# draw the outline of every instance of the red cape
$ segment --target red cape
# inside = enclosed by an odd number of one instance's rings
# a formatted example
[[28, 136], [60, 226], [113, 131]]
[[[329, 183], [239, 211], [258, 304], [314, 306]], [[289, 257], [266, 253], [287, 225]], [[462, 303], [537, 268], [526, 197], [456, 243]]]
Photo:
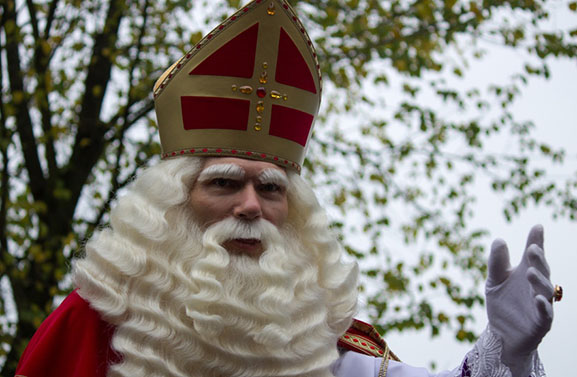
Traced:
[[[16, 377], [106, 377], [109, 366], [120, 361], [120, 356], [111, 349], [111, 340], [115, 327], [104, 321], [98, 313], [83, 299], [74, 291], [63, 302], [42, 324], [29, 343], [21, 358], [17, 368]], [[340, 339], [338, 343], [339, 347], [356, 352], [381, 358], [387, 345], [372, 326], [355, 319], [352, 326]], [[394, 354], [390, 354], [390, 358], [398, 360]]]
[[101, 319], [100, 315], [93, 309], [74, 290], [64, 301], [42, 324], [28, 345], [21, 358], [15, 376], [34, 377], [106, 377], [109, 365], [119, 361], [119, 357], [110, 347], [110, 341], [115, 328]]

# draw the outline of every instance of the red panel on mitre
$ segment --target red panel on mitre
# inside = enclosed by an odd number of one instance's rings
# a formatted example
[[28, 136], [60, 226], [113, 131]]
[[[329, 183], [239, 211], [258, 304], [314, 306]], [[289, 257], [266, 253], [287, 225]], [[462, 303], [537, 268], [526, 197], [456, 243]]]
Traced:
[[203, 129], [221, 129], [246, 130], [250, 108], [250, 101], [237, 99], [214, 97], [182, 96], [181, 103], [184, 130]]
[[295, 142], [305, 147], [311, 127], [314, 119], [313, 115], [294, 109], [278, 105], [272, 105], [271, 120], [269, 134], [275, 136], [287, 139]]
[[311, 71], [300, 51], [286, 31], [281, 27], [279, 42], [279, 47], [276, 68], [276, 74], [275, 78], [277, 82], [299, 88], [316, 94], [317, 91]]
[[191, 75], [202, 75], [225, 76], [247, 78], [251, 78], [253, 74], [258, 37], [258, 30], [259, 24], [257, 23], [240, 34], [225, 44], [207, 58], [189, 73]]

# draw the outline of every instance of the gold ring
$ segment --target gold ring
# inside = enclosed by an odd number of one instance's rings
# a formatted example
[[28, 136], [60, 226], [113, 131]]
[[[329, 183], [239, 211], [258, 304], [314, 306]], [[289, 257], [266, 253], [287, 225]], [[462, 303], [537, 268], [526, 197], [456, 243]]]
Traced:
[[554, 293], [552, 299], [553, 301], [558, 302], [562, 300], [563, 294], [563, 288], [559, 285], [555, 285], [554, 289]]

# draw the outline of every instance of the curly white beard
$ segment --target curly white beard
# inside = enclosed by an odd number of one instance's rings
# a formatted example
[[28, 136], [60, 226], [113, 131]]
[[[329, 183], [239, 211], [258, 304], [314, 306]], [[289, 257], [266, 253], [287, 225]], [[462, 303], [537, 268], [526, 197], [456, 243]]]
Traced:
[[[329, 367], [338, 357], [336, 341], [349, 325], [355, 310], [357, 268], [342, 263], [334, 240], [325, 225], [324, 215], [312, 214], [307, 222], [309, 228], [296, 229], [289, 225], [280, 230], [264, 220], [248, 226], [231, 218], [220, 222], [201, 232], [193, 220], [186, 203], [168, 208], [147, 208], [133, 198], [119, 202], [117, 213], [112, 218], [113, 231], [107, 229], [87, 243], [87, 257], [75, 264], [75, 278], [81, 295], [108, 321], [118, 326], [113, 338], [113, 348], [124, 357], [121, 363], [111, 366], [108, 376], [331, 376]], [[257, 259], [239, 255], [231, 255], [220, 245], [230, 238], [260, 238], [266, 251]], [[157, 222], [165, 231], [152, 232], [156, 210], [164, 213], [163, 220]], [[135, 212], [150, 219], [140, 221]], [[297, 227], [301, 220], [295, 219]]]

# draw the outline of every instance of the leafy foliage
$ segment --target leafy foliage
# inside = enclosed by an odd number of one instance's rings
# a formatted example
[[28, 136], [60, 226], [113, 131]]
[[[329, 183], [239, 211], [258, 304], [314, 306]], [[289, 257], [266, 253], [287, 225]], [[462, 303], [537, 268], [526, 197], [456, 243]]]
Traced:
[[[450, 326], [459, 340], [471, 340], [471, 308], [484, 302], [477, 286], [484, 276], [483, 246], [485, 231], [468, 227], [475, 198], [471, 190], [483, 180], [508, 200], [502, 212], [510, 219], [531, 203], [548, 206], [556, 214], [574, 219], [577, 214], [577, 177], [557, 182], [532, 162], [536, 156], [562, 164], [566, 153], [533, 139], [531, 122], [517, 120], [510, 108], [530, 79], [549, 76], [548, 59], [576, 59], [577, 30], [549, 29], [548, 3], [541, 0], [479, 1], [435, 0], [302, 0], [293, 2], [316, 43], [326, 81], [324, 105], [307, 161], [306, 177], [315, 184], [329, 206], [347, 252], [365, 267], [366, 283], [361, 287], [368, 298], [368, 311], [382, 331], [425, 328], [435, 335]], [[53, 307], [55, 300], [72, 288], [66, 278], [70, 261], [95, 228], [104, 225], [115, 196], [145, 164], [157, 159], [159, 152], [150, 92], [155, 79], [215, 24], [247, 1], [111, 0], [3, 1], [0, 23], [0, 157], [0, 273], [2, 289], [0, 304], [0, 354], [7, 358], [1, 375], [12, 375], [19, 356], [38, 325]], [[464, 85], [471, 61], [482, 59], [488, 43], [523, 52], [527, 62], [507, 82], [474, 87]], [[513, 141], [508, 155], [498, 154], [489, 146], [504, 135]], [[453, 308], [442, 310], [429, 299], [433, 294], [443, 298]], [[389, 240], [396, 234], [402, 234], [402, 245], [392, 245]], [[564, 3], [568, 12], [576, 12], [575, 1]], [[416, 251], [399, 255], [404, 243]]]

